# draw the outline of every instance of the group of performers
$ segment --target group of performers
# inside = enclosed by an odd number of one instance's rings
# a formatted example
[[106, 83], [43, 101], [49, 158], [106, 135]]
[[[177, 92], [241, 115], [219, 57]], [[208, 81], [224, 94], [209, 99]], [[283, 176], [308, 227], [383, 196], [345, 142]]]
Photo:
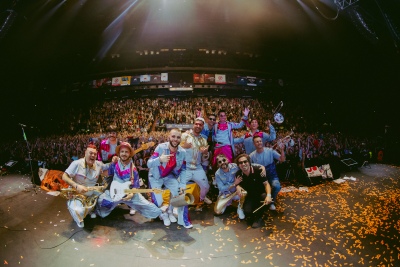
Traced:
[[[201, 211], [204, 204], [209, 204], [213, 202], [207, 197], [210, 187], [207, 171], [211, 170], [215, 171], [215, 183], [220, 193], [214, 207], [215, 214], [222, 214], [229, 205], [236, 203], [238, 216], [241, 220], [246, 219], [249, 226], [256, 228], [264, 226], [263, 214], [266, 208], [275, 210], [275, 202], [280, 189], [279, 179], [276, 173], [275, 160], [284, 161], [285, 157], [283, 147], [278, 147], [279, 151], [264, 147], [265, 142], [274, 140], [276, 136], [274, 127], [267, 120], [268, 133], [258, 130], [258, 123], [255, 119], [248, 121], [249, 109], [245, 108], [241, 123], [228, 122], [225, 111], [219, 110], [217, 123], [215, 114], [196, 117], [191, 130], [182, 134], [180, 129], [169, 130], [168, 142], [158, 144], [147, 163], [149, 170], [147, 191], [152, 197], [147, 199], [141, 194], [138, 171], [132, 159], [136, 152], [129, 143], [118, 141], [114, 132], [101, 142], [99, 151], [93, 143], [87, 146], [84, 158], [73, 161], [63, 175], [63, 180], [68, 183], [73, 194], [69, 195], [67, 205], [72, 217], [79, 227], [84, 227], [85, 215], [106, 217], [119, 205], [123, 203], [131, 208], [131, 213], [136, 211], [148, 218], [160, 218], [166, 226], [176, 223], [188, 229], [193, 227], [189, 217], [188, 205], [173, 206], [173, 200], [185, 194], [186, 186], [189, 181], [195, 182], [200, 188], [200, 200], [195, 211]], [[233, 138], [232, 130], [241, 128], [246, 124], [251, 130], [240, 138]], [[234, 161], [234, 143], [243, 142], [247, 153], [238, 155]], [[96, 185], [105, 169], [111, 179], [100, 187]], [[163, 190], [168, 190], [169, 194], [165, 194]]]

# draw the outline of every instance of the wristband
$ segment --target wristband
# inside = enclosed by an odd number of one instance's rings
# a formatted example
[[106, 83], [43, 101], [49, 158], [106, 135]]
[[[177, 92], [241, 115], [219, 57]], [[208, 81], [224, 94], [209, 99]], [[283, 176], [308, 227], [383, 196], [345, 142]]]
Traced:
[[267, 194], [267, 198], [268, 196], [271, 197], [271, 194]]

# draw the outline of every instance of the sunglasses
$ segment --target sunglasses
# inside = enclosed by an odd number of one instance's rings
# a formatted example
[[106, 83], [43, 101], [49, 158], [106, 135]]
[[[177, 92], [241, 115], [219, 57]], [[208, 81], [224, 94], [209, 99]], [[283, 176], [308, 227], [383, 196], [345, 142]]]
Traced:
[[209, 120], [216, 121], [216, 118], [209, 118]]
[[247, 164], [248, 162], [248, 160], [243, 160], [245, 161], [238, 161], [239, 166], [240, 165], [243, 164]]
[[221, 159], [223, 160], [219, 160], [218, 163], [219, 164], [221, 164], [228, 161], [225, 159]]

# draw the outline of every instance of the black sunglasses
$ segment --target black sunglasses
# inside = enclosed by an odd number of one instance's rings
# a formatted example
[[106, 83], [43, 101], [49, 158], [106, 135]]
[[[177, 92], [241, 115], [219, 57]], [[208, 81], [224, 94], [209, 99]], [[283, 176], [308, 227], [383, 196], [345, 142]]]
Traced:
[[219, 160], [218, 163], [219, 164], [220, 164], [227, 161], [226, 159], [221, 159], [223, 160]]
[[216, 121], [216, 118], [209, 118], [209, 120]]
[[239, 166], [240, 165], [243, 164], [247, 164], [248, 162], [248, 160], [243, 160], [245, 161], [238, 161]]

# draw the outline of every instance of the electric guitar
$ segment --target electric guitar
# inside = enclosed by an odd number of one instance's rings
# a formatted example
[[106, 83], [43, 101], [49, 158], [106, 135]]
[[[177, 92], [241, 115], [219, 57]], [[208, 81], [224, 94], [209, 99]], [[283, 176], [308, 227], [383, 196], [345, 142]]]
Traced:
[[111, 184], [110, 191], [110, 195], [111, 199], [115, 202], [119, 201], [123, 198], [129, 193], [146, 193], [153, 192], [159, 194], [159, 193], [163, 193], [164, 190], [158, 189], [157, 188], [151, 189], [146, 189], [134, 188], [130, 189], [131, 182], [129, 181], [122, 183], [115, 181], [114, 180]]
[[[156, 192], [153, 190], [160, 190], [158, 189], [139, 189], [133, 188], [135, 189], [130, 189], [129, 187], [131, 183], [130, 181], [123, 183], [118, 182], [116, 181], [112, 181], [110, 188], [110, 195], [114, 202], [118, 201], [125, 197], [127, 193], [137, 193]], [[139, 152], [155, 145], [155, 143], [153, 142], [147, 142], [149, 143], [142, 144], [138, 149], [134, 150], [134, 151], [133, 155]], [[127, 192], [123, 191], [126, 190], [133, 190], [135, 191]]]

